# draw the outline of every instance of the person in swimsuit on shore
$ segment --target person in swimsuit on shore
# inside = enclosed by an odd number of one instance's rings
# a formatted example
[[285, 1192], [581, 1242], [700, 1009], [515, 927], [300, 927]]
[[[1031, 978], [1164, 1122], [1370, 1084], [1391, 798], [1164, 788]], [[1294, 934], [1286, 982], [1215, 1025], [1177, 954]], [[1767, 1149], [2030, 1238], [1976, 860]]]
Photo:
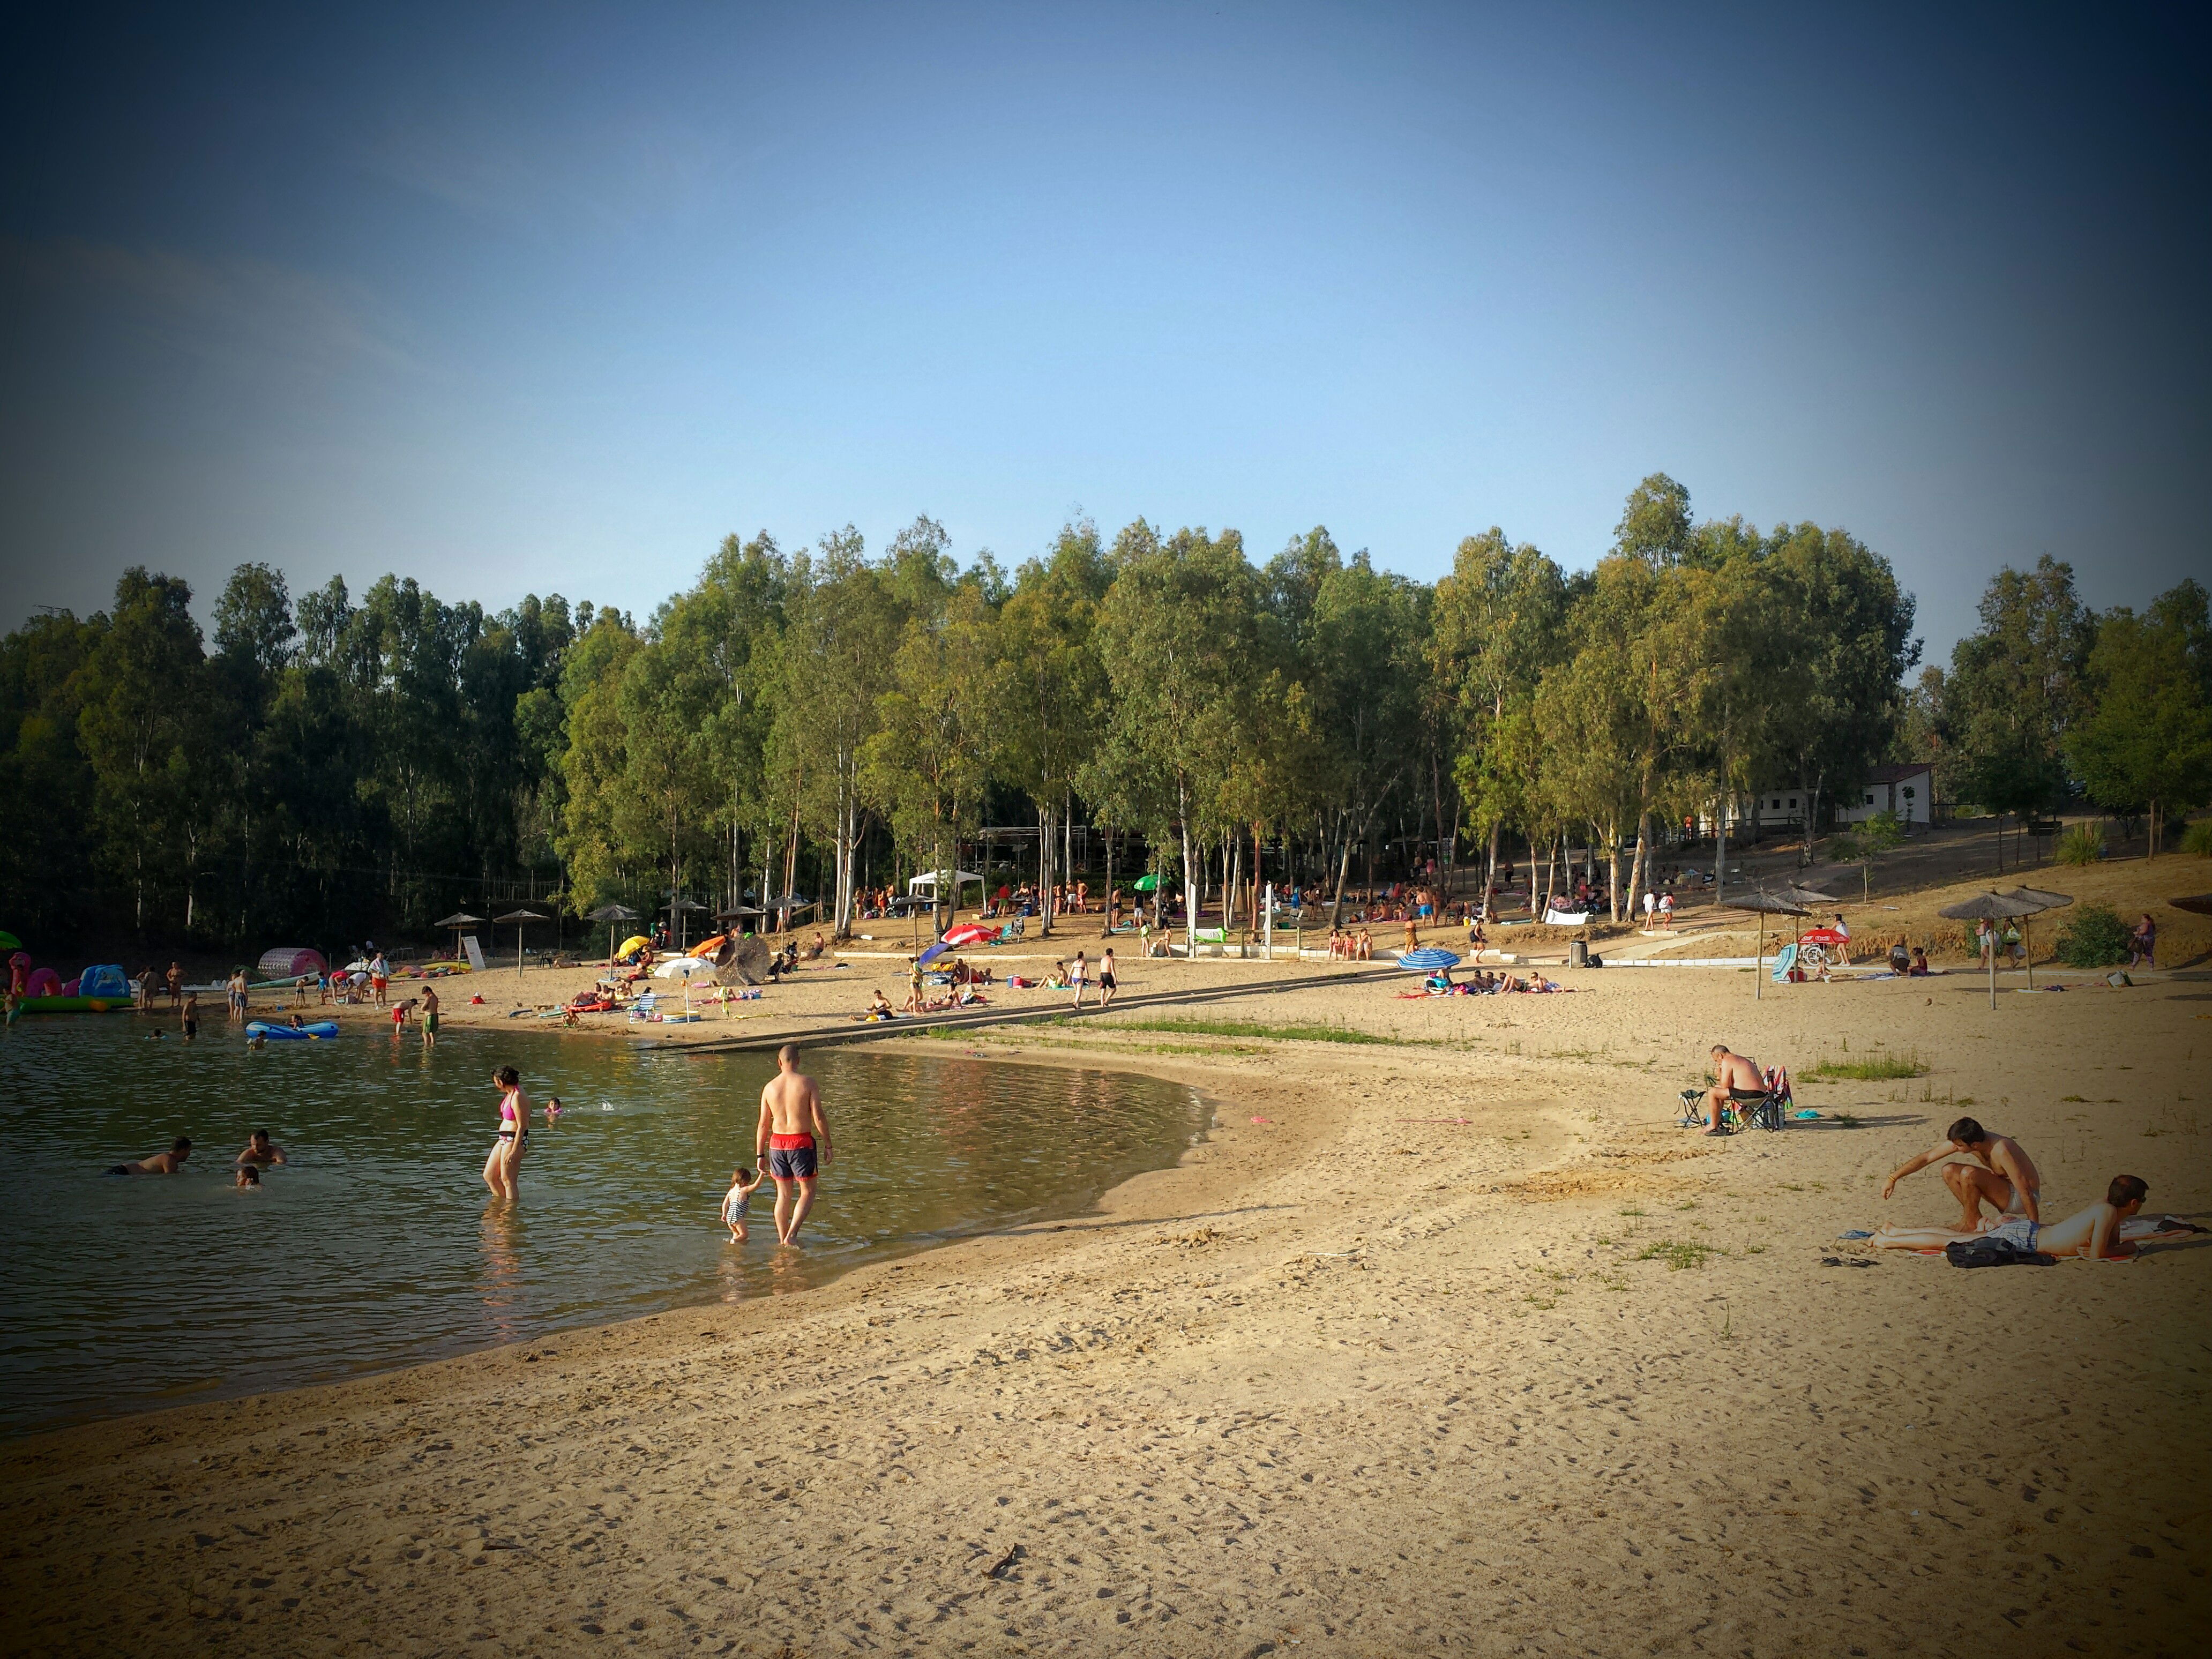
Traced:
[[1099, 965], [1100, 1008], [1110, 1006], [1117, 989], [1117, 981], [1115, 953], [1110, 945], [1103, 952]]
[[426, 985], [421, 1000], [423, 1040], [425, 1048], [434, 1046], [439, 1024], [439, 998], [434, 989]]
[[760, 1170], [742, 1168], [733, 1171], [721, 1208], [721, 1215], [734, 1241], [743, 1243], [749, 1237], [747, 1218], [750, 1198], [765, 1176]]
[[[1887, 1178], [1881, 1196], [1887, 1200], [1900, 1179], [1930, 1165], [1942, 1164], [1943, 1182], [1960, 1204], [1960, 1232], [1975, 1232], [1984, 1229], [1979, 1210], [1985, 1201], [1997, 1214], [1996, 1225], [2021, 1218], [2039, 1225], [2040, 1175], [2027, 1154], [2011, 1138], [1990, 1133], [1972, 1117], [1960, 1117], [1948, 1129], [1946, 1141], [1903, 1164]], [[1973, 1163], [1946, 1162], [1962, 1154]]]
[[793, 1243], [812, 1205], [818, 1167], [826, 1167], [833, 1159], [831, 1137], [815, 1080], [796, 1070], [797, 1048], [787, 1043], [778, 1051], [779, 1074], [763, 1089], [757, 1137], [757, 1157], [776, 1183], [775, 1214], [780, 1240]]
[[258, 1127], [252, 1133], [248, 1143], [234, 1161], [236, 1165], [283, 1165], [288, 1162], [284, 1150], [272, 1143], [269, 1130]]
[[1723, 1106], [1734, 1105], [1739, 1108], [1764, 1098], [1767, 1091], [1764, 1073], [1754, 1059], [1733, 1054], [1724, 1044], [1714, 1044], [1711, 1051], [1716, 1073], [1716, 1082], [1705, 1099], [1707, 1134], [1722, 1134], [1722, 1114]]
[[168, 1175], [179, 1172], [189, 1157], [192, 1145], [189, 1138], [181, 1137], [174, 1140], [169, 1151], [132, 1162], [112, 1165], [106, 1173], [113, 1176], [152, 1175]]
[[1868, 1240], [1868, 1248], [1936, 1249], [1954, 1242], [1982, 1238], [2003, 1238], [2025, 1251], [2039, 1251], [2056, 1256], [2077, 1255], [2092, 1260], [2118, 1260], [2136, 1255], [2139, 1246], [2119, 1237], [2120, 1226], [2140, 1210], [2148, 1193], [2147, 1183], [2136, 1176], [2121, 1175], [2111, 1181], [2106, 1199], [2056, 1224], [2042, 1224], [2014, 1215], [1984, 1231], [1956, 1231], [1947, 1229], [1879, 1228]]
[[501, 1092], [499, 1130], [483, 1169], [483, 1180], [495, 1196], [511, 1204], [517, 1198], [519, 1168], [526, 1148], [531, 1105], [521, 1088], [518, 1072], [511, 1065], [499, 1068], [493, 1075], [493, 1081]]
[[1068, 979], [1074, 994], [1072, 1006], [1079, 1010], [1081, 1006], [1088, 976], [1088, 964], [1085, 952], [1079, 949], [1068, 974]]

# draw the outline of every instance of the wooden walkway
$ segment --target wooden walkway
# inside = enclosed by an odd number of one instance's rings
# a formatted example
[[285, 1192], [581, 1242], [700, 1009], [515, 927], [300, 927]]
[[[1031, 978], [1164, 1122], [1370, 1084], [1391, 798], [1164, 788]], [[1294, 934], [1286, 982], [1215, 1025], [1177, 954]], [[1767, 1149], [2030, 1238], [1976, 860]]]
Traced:
[[773, 1052], [787, 1042], [805, 1049], [831, 1047], [947, 1030], [960, 1030], [1070, 1018], [1087, 1020], [1105, 1013], [1203, 1006], [1225, 1000], [1279, 994], [1321, 984], [1345, 985], [1376, 982], [1399, 976], [1402, 970], [1376, 963], [1358, 971], [1330, 976], [1325, 982], [1310, 975], [1237, 981], [1234, 983], [1139, 995], [1118, 994], [1110, 1009], [1102, 1009], [1095, 1000], [1088, 1000], [1079, 1012], [1065, 1000], [1069, 993], [1053, 993], [1051, 1002], [1017, 1009], [994, 1004], [978, 1009], [877, 1021], [843, 1020], [759, 1036], [671, 1045], [663, 1052], [699, 1054]]

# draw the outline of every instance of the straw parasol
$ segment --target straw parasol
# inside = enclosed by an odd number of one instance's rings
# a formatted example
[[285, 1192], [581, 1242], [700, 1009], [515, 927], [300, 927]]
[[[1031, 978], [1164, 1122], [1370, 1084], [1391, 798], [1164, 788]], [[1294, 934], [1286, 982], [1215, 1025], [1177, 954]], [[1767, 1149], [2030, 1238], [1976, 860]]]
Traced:
[[619, 923], [636, 921], [638, 912], [619, 902], [611, 902], [586, 913], [586, 921], [605, 923], [609, 927], [608, 966], [612, 967], [615, 943], [615, 926]]
[[[2072, 896], [2022, 886], [2014, 889], [2008, 896], [2038, 904], [2039, 911], [2069, 906], [2074, 901]], [[2033, 988], [2032, 918], [2023, 920], [2023, 941], [2026, 957], [2027, 984]]]
[[1764, 918], [1770, 915], [1802, 917], [1811, 914], [1810, 907], [1791, 894], [1799, 893], [1817, 900], [1825, 900], [1826, 896], [1808, 893], [1803, 889], [1787, 889], [1780, 894], [1759, 887], [1725, 902], [1725, 908], [1757, 914], [1760, 917], [1754, 972], [1754, 1000], [1763, 997], [1764, 968], [1763, 964]]
[[465, 928], [481, 924], [484, 919], [462, 911], [458, 911], [434, 924], [438, 929], [453, 928], [456, 935], [454, 956], [457, 962], [461, 957], [462, 949], [460, 940], [461, 933]]
[[[1948, 920], [2011, 920], [2030, 915], [2049, 906], [2012, 895], [2002, 895], [1991, 891], [1940, 909], [1938, 914]], [[1996, 952], [1993, 947], [1989, 952], [1990, 1006], [1995, 1008]]]
[[687, 931], [686, 920], [690, 914], [704, 912], [708, 909], [707, 906], [685, 896], [673, 895], [668, 906], [671, 915], [677, 920], [678, 929], [678, 946], [680, 952], [685, 941]]
[[514, 925], [518, 929], [517, 947], [517, 969], [520, 976], [523, 970], [523, 951], [524, 931], [529, 923], [544, 921], [550, 919], [542, 914], [526, 908], [520, 908], [495, 919], [494, 926]]

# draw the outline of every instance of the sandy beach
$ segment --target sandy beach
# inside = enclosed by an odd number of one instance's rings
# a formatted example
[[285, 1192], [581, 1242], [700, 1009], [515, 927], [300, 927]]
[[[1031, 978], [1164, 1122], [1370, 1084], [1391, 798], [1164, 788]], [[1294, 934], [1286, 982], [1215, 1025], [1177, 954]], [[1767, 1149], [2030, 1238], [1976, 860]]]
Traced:
[[[1963, 1109], [2022, 1139], [2043, 1168], [2047, 1216], [2070, 1214], [2123, 1170], [2149, 1181], [2153, 1211], [2212, 1212], [2203, 1088], [2212, 975], [2185, 968], [2117, 990], [2070, 971], [2064, 993], [1988, 996], [1979, 975], [1766, 988], [1734, 969], [1577, 973], [1566, 996], [1401, 1000], [1410, 977], [1285, 963], [1141, 963], [1123, 959], [1130, 1000], [1206, 983], [1219, 996], [1085, 1023], [958, 1033], [963, 1048], [1037, 1062], [1134, 1068], [1204, 1089], [1217, 1127], [1181, 1164], [1115, 1188], [1097, 1212], [859, 1270], [817, 1292], [672, 1313], [350, 1383], [123, 1419], [1, 1449], [8, 1651], [942, 1653], [2190, 1653], [2208, 1607], [2203, 1467], [2212, 1239], [2163, 1247], [2141, 1261], [1977, 1272], [1838, 1241], [1843, 1231], [1955, 1212], [1932, 1173], [1881, 1200], [1882, 1177]], [[1814, 1121], [1713, 1140], [1675, 1127], [1674, 1097], [1716, 1040], [1793, 1069]], [[661, 1041], [822, 1028], [896, 966], [859, 961]], [[1820, 1060], [1915, 1056], [1925, 1075], [1881, 1082], [1808, 1080]], [[1189, 1020], [1334, 1027], [1335, 1042], [1146, 1028]], [[448, 995], [461, 1023], [508, 1012]]]

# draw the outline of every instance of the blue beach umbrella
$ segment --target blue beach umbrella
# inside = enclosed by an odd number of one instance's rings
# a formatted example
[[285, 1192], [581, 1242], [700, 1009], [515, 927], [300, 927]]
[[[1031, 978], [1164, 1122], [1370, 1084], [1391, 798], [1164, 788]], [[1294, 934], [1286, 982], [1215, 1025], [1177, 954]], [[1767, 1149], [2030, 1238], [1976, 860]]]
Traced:
[[927, 965], [945, 952], [949, 947], [945, 941], [940, 940], [928, 947], [919, 955], [918, 963], [921, 965]]
[[1398, 965], [1404, 969], [1425, 973], [1455, 966], [1461, 960], [1459, 954], [1437, 947], [1425, 947], [1401, 953], [1397, 959]]

